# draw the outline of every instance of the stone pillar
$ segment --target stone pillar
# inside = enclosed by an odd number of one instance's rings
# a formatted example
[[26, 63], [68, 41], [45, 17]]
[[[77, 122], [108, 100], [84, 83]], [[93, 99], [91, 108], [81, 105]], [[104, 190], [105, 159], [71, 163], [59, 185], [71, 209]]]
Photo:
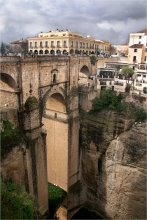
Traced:
[[68, 124], [69, 128], [68, 137], [68, 146], [69, 144], [68, 151], [68, 188], [67, 205], [68, 215], [68, 219], [70, 219], [71, 214], [72, 210], [76, 208], [78, 206], [80, 206], [80, 192], [81, 188], [80, 179], [80, 160], [79, 141], [79, 118], [78, 99], [78, 88], [72, 88], [69, 95], [68, 111], [69, 119]]
[[38, 104], [38, 102], [36, 98], [30, 96], [27, 100], [25, 104], [25, 110], [23, 116], [23, 122], [24, 130], [26, 138], [27, 146], [25, 162], [26, 160], [26, 176], [28, 188], [29, 193], [36, 199], [38, 207], [38, 209], [41, 215], [45, 214], [48, 210], [48, 190], [47, 175], [46, 154], [46, 147], [45, 138], [46, 140], [45, 134], [42, 133]]

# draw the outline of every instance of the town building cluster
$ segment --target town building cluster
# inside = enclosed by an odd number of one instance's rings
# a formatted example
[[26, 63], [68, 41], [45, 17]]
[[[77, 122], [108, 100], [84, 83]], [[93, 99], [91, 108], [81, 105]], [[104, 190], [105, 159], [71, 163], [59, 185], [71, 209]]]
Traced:
[[[131, 33], [130, 35], [129, 42], [128, 46], [124, 45], [116, 45], [114, 46], [116, 54], [115, 53], [116, 57], [120, 56], [120, 54], [126, 55], [126, 51], [128, 52], [128, 56], [127, 57], [126, 62], [119, 61], [115, 62], [106, 62], [105, 64], [105, 68], [98, 68], [97, 75], [97, 88], [101, 90], [107, 88], [109, 88], [115, 91], [120, 92], [128, 92], [128, 91], [135, 94], [146, 96], [147, 92], [147, 30], [143, 30], [143, 31], [136, 33]], [[129, 77], [125, 75], [122, 70], [125, 66], [134, 70], [134, 73], [132, 77]]]
[[[43, 32], [39, 33], [37, 37], [29, 37], [28, 39], [16, 41], [11, 43], [11, 49], [12, 53], [17, 53], [18, 55], [27, 54], [27, 56], [55, 56], [59, 55], [72, 56], [89, 56], [93, 55], [97, 57], [97, 76], [92, 78], [97, 80], [97, 88], [99, 89], [110, 88], [115, 91], [119, 92], [123, 92], [128, 91], [128, 86], [131, 92], [143, 95], [147, 93], [147, 29], [136, 33], [130, 33], [129, 40], [128, 44], [122, 45], [112, 45], [108, 42], [94, 39], [89, 35], [85, 37], [81, 34], [73, 32], [69, 30], [61, 30], [57, 29], [56, 31]], [[134, 72], [133, 77], [127, 78], [122, 74], [122, 70], [125, 67], [133, 68]], [[82, 84], [89, 81], [83, 73], [83, 81], [80, 81]], [[109, 59], [104, 60], [102, 67], [99, 59], [104, 59], [107, 58]]]

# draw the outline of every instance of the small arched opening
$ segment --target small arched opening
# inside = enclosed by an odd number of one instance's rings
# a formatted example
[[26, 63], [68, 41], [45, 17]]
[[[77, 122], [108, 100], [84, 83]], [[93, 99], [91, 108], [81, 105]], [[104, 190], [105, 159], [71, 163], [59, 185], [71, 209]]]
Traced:
[[45, 54], [49, 54], [49, 51], [47, 50], [45, 50]]
[[62, 54], [61, 53], [61, 50], [57, 50], [56, 53], [58, 55]]
[[50, 54], [54, 55], [56, 53], [54, 52], [56, 51], [52, 50], [51, 49]]
[[66, 55], [68, 54], [67, 50], [63, 50], [63, 54]]
[[34, 54], [38, 54], [38, 51], [36, 50], [35, 49]]
[[43, 50], [41, 50], [40, 49], [39, 54], [43, 54]]
[[75, 54], [79, 54], [79, 51], [77, 50], [75, 50]]
[[72, 55], [74, 54], [74, 50], [72, 48], [70, 51], [71, 56]]

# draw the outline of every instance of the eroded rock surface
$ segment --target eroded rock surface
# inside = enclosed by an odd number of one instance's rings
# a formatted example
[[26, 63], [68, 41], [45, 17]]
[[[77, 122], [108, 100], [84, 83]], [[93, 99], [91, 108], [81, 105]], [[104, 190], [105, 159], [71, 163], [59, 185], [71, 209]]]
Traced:
[[83, 124], [81, 145], [82, 149], [82, 176], [84, 184], [86, 184], [86, 191], [87, 195], [85, 205], [94, 211], [101, 214], [105, 217], [116, 219], [146, 219], [146, 172], [147, 174], [146, 165], [146, 123], [131, 124], [134, 123], [126, 119], [122, 116], [118, 116], [116, 113], [110, 112], [103, 112], [96, 116], [95, 120], [86, 119]]

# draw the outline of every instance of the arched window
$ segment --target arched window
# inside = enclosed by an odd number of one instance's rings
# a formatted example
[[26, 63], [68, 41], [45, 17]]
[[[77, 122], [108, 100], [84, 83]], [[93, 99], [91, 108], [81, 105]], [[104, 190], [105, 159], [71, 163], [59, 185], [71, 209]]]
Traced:
[[43, 54], [43, 50], [41, 50], [40, 49], [39, 54]]

